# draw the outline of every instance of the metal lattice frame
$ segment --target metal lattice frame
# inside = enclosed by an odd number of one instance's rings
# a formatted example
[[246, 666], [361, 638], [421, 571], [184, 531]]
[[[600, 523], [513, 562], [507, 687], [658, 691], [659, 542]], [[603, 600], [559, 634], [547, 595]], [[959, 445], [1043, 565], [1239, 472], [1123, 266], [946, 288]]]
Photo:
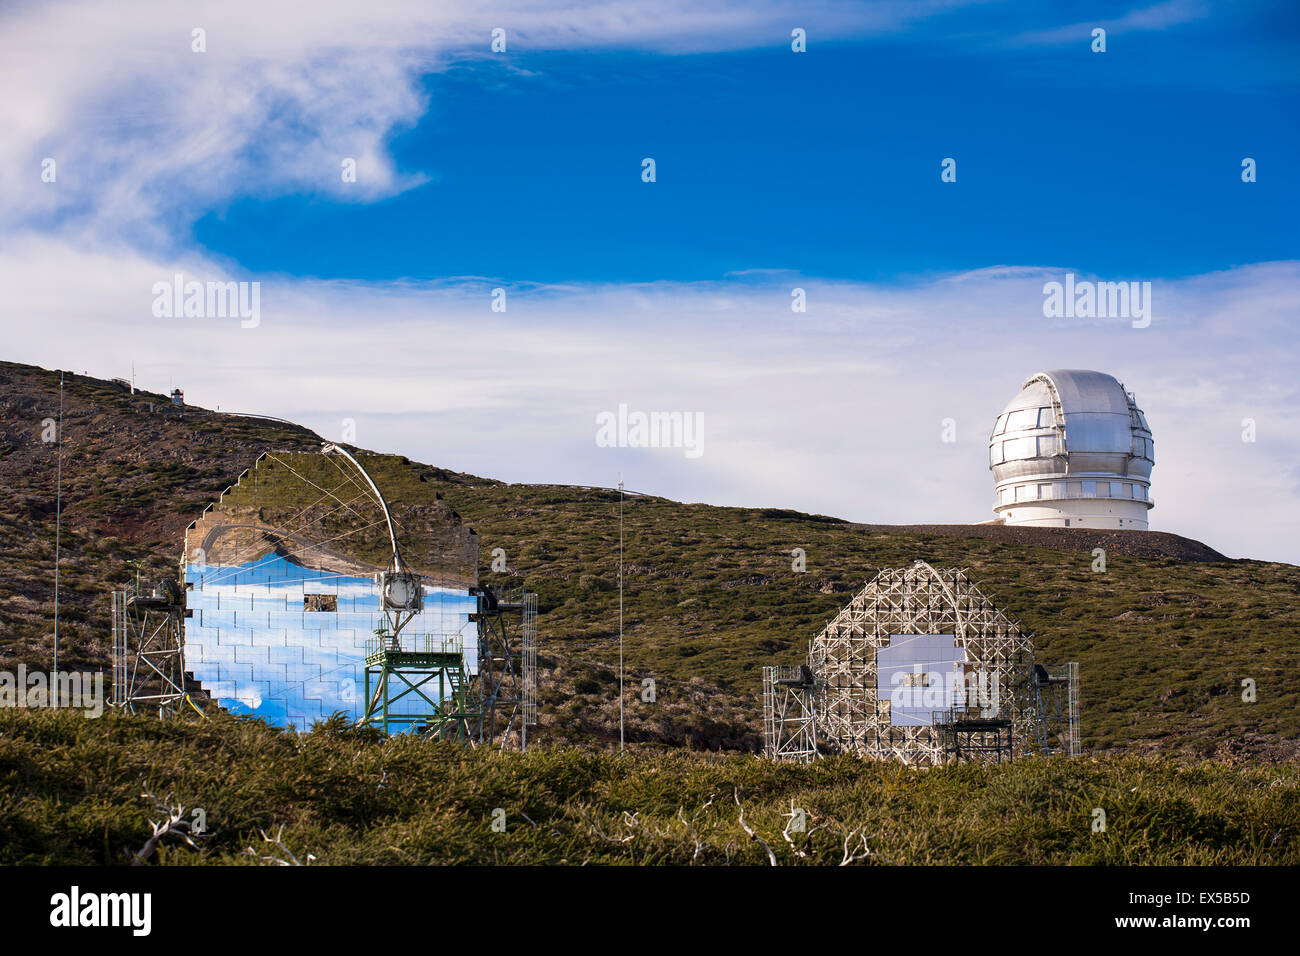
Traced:
[[[477, 673], [471, 677], [458, 636], [449, 636], [438, 646], [414, 647], [411, 639], [390, 635], [377, 636], [368, 646], [365, 688], [367, 707], [361, 722], [391, 733], [411, 730], [427, 736], [459, 740], [475, 745], [526, 748], [528, 726], [536, 726], [537, 594], [516, 590], [500, 596], [490, 588], [475, 588], [477, 607], [470, 620], [477, 624]], [[419, 702], [417, 711], [404, 710], [403, 700]]]
[[1035, 740], [1037, 752], [1044, 755], [1061, 754], [1076, 756], [1080, 754], [1078, 672], [1077, 661], [1054, 667], [1044, 666], [1035, 667], [1031, 684], [1036, 706]]
[[359, 723], [378, 728], [387, 734], [411, 731], [435, 738], [468, 742], [480, 715], [470, 684], [469, 669], [466, 664], [460, 635], [447, 635], [438, 640], [430, 635], [409, 637], [378, 635], [367, 641], [365, 679], [366, 711]]
[[[953, 634], [957, 646], [966, 650], [965, 681], [984, 692], [967, 698], [976, 706], [965, 709], [973, 716], [1010, 719], [1013, 747], [1022, 747], [1033, 737], [1034, 717], [1026, 683], [1032, 659], [1032, 640], [969, 580], [966, 570], [937, 570], [920, 560], [907, 569], [882, 570], [810, 643], [809, 663], [816, 680], [815, 708], [819, 738], [833, 749], [869, 757], [897, 759], [911, 764], [932, 765], [946, 760], [943, 736], [936, 726], [892, 726], [888, 701], [878, 699], [876, 654], [881, 647], [889, 646], [891, 634]], [[992, 706], [980, 706], [981, 695]]]
[[473, 737], [479, 745], [498, 744], [502, 750], [513, 743], [522, 749], [526, 747], [528, 726], [536, 726], [536, 693], [537, 595], [517, 589], [498, 596], [491, 588], [477, 588], [478, 606], [472, 617], [478, 627], [478, 671], [473, 681], [473, 691], [478, 701], [479, 714]]
[[764, 666], [763, 671], [763, 685], [765, 754], [768, 758], [807, 763], [817, 757], [816, 726], [813, 696], [814, 685], [811, 672], [807, 666]]
[[1004, 719], [985, 719], [964, 710], [950, 709], [932, 714], [932, 723], [940, 735], [945, 759], [953, 761], [974, 760], [1001, 762], [1004, 757], [1009, 761], [1012, 757], [1011, 721]]
[[538, 684], [537, 661], [537, 605], [538, 599], [536, 593], [525, 593], [522, 626], [523, 660], [523, 691], [524, 695], [523, 716], [524, 736], [527, 728], [537, 726], [537, 690]]
[[160, 597], [140, 595], [124, 590], [114, 590], [112, 594], [113, 684], [110, 704], [132, 713], [154, 713], [161, 717], [173, 715], [188, 704], [193, 707], [186, 690], [182, 620], [184, 613], [183, 597], [179, 602]]

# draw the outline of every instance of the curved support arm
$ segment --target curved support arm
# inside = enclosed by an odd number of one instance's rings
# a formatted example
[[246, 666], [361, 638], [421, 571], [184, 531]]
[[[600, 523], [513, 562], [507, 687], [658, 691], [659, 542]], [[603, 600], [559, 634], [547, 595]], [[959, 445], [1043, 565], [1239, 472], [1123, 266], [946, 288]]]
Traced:
[[323, 454], [336, 453], [342, 456], [354, 466], [367, 483], [381, 507], [386, 521], [393, 555], [393, 571], [400, 571], [404, 568], [396, 541], [394, 527], [387, 504], [382, 494], [366, 471], [351, 453], [340, 446], [326, 442], [323, 446]]

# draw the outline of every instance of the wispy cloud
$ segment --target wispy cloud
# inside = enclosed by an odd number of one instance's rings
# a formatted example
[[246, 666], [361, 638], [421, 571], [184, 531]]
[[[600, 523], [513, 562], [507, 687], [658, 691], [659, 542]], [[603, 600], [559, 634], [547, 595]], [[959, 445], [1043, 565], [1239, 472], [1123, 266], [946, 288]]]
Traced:
[[[1019, 267], [943, 276], [907, 287], [802, 279], [809, 311], [791, 312], [790, 279], [509, 288], [506, 313], [491, 311], [491, 288], [482, 281], [382, 284], [263, 277], [262, 324], [245, 330], [234, 319], [156, 319], [150, 309], [150, 287], [180, 267], [189, 277], [222, 278], [221, 266], [196, 256], [181, 262], [135, 254], [88, 253], [57, 240], [28, 237], [20, 252], [0, 253], [0, 276], [13, 316], [6, 352], [10, 358], [107, 376], [123, 374], [133, 359], [142, 382], [159, 389], [176, 383], [196, 403], [302, 420], [330, 438], [354, 418], [359, 444], [508, 480], [604, 483], [625, 471], [630, 486], [689, 500], [794, 507], [873, 522], [969, 522], [990, 517], [991, 495], [985, 444], [993, 420], [1026, 375], [1043, 368], [1090, 367], [1113, 373], [1135, 392], [1156, 432], [1153, 527], [1194, 536], [1234, 555], [1300, 561], [1300, 491], [1297, 480], [1300, 349], [1294, 336], [1278, 334], [1300, 309], [1300, 263], [1272, 263], [1154, 284], [1154, 320], [1145, 330], [1124, 321], [1047, 320], [1042, 316], [1043, 282], [1060, 279], [1064, 269]], [[595, 415], [623, 403], [646, 410], [703, 412], [706, 454], [696, 461], [669, 450], [607, 449], [595, 444]], [[958, 442], [940, 441], [945, 418], [956, 420]], [[1257, 442], [1240, 440], [1244, 418], [1256, 420]]]
[[[506, 313], [491, 311], [492, 277], [378, 284], [241, 275], [262, 282], [262, 323], [242, 330], [235, 319], [157, 319], [151, 309], [154, 284], [180, 273], [203, 280], [227, 279], [235, 269], [194, 247], [188, 232], [197, 217], [242, 198], [305, 193], [370, 202], [409, 189], [431, 171], [397, 169], [388, 141], [430, 108], [420, 78], [466, 58], [487, 57], [491, 29], [502, 26], [515, 48], [563, 50], [626, 47], [677, 53], [786, 45], [792, 25], [837, 38], [899, 31], [963, 4], [887, 2], [521, 2], [488, 6], [423, 1], [317, 2], [308, 14], [259, 0], [180, 4], [157, 0], [113, 7], [90, 2], [11, 5], [0, 20], [0, 278], [6, 293], [7, 358], [119, 376], [131, 361], [150, 388], [181, 385], [195, 402], [298, 419], [335, 438], [345, 417], [356, 420], [360, 444], [505, 479], [597, 483], [626, 472], [630, 486], [692, 500], [789, 506], [879, 522], [972, 521], [991, 514], [985, 443], [990, 423], [1025, 375], [1045, 367], [1096, 367], [1117, 375], [1136, 391], [1157, 433], [1154, 527], [1190, 534], [1231, 553], [1300, 561], [1296, 366], [1297, 338], [1280, 334], [1298, 311], [1300, 264], [1279, 262], [1157, 284], [1153, 326], [1043, 319], [1041, 285], [1067, 269], [1013, 264], [896, 284], [836, 283], [776, 269], [750, 270], [705, 283], [660, 282], [617, 286], [511, 282]], [[646, 410], [702, 411], [706, 430], [704, 458], [595, 446], [594, 416], [623, 402]], [[1111, 22], [1127, 29], [1153, 29], [1199, 15], [1197, 3], [1143, 7]], [[1259, 442], [1240, 442], [1240, 421], [1257, 419]], [[808, 312], [791, 312], [793, 285], [806, 289]], [[939, 441], [944, 418], [957, 420], [957, 443]], [[344, 184], [339, 165], [355, 158], [359, 181]], [[57, 160], [57, 183], [39, 179], [46, 156]], [[191, 52], [195, 28], [205, 29], [207, 53]]]
[[1210, 5], [1202, 0], [1165, 0], [1161, 3], [1135, 8], [1118, 17], [1079, 22], [1063, 26], [1017, 33], [1006, 41], [1008, 46], [1046, 46], [1085, 42], [1094, 28], [1101, 28], [1112, 34], [1119, 35], [1161, 30], [1206, 18], [1211, 14]]
[[[787, 45], [792, 25], [812, 26], [835, 39], [894, 30], [965, 4], [957, 2], [783, 2], [752, 0], [708, 3], [674, 0], [651, 4], [627, 0], [546, 2], [458, 3], [423, 0], [324, 0], [303, 8], [255, 0], [185, 3], [156, 0], [113, 6], [83, 1], [12, 5], [0, 20], [0, 127], [7, 132], [0, 144], [0, 228], [32, 224], [158, 248], [185, 235], [188, 223], [236, 198], [308, 193], [344, 200], [373, 201], [426, 181], [422, 171], [398, 171], [386, 147], [393, 134], [422, 117], [428, 106], [420, 79], [458, 61], [489, 57], [492, 30], [504, 29], [508, 51], [563, 50], [629, 47], [672, 53]], [[57, 163], [57, 186], [41, 182], [41, 162], [48, 157]], [[343, 182], [340, 165], [348, 158], [357, 164], [356, 182]], [[205, 52], [194, 52], [200, 29]]]

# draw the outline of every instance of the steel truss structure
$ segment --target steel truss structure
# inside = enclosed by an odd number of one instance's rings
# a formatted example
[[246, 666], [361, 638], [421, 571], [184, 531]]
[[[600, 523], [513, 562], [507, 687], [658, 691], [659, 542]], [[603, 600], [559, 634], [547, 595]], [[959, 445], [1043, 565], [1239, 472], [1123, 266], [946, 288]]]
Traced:
[[[776, 668], [764, 668], [765, 753], [776, 759], [807, 760], [821, 749], [926, 766], [958, 759], [999, 760], [1045, 748], [1041, 746], [1043, 696], [1035, 687], [1032, 638], [973, 584], [966, 569], [938, 570], [919, 560], [908, 568], [882, 570], [810, 643], [806, 680], [795, 687], [782, 684]], [[925, 719], [891, 714], [891, 701], [878, 690], [878, 653], [903, 635], [951, 636], [954, 655], [965, 660], [940, 662], [953, 686], [943, 690], [941, 701]], [[1074, 709], [1073, 753], [1077, 753], [1077, 694], [1069, 693]]]
[[538, 600], [536, 593], [524, 592], [522, 596], [523, 605], [521, 626], [522, 654], [523, 704], [522, 727], [526, 729], [537, 725], [538, 653], [538, 635], [537, 622]]
[[1061, 754], [1076, 756], [1080, 754], [1078, 672], [1077, 662], [1070, 662], [1053, 668], [1039, 664], [1033, 667], [1031, 683], [1037, 717], [1034, 742], [1037, 752], [1044, 755]]
[[385, 734], [412, 732], [440, 739], [470, 741], [479, 716], [475, 698], [470, 689], [471, 678], [465, 659], [462, 639], [458, 634], [436, 639], [430, 635], [407, 637], [382, 634], [368, 641], [366, 649], [365, 689], [366, 711], [359, 723], [381, 729]]
[[1004, 759], [1011, 761], [1013, 743], [1010, 720], [982, 717], [954, 709], [933, 714], [932, 724], [938, 732], [945, 759], [957, 761], [970, 760], [983, 760], [1000, 763]]
[[470, 616], [478, 630], [478, 672], [472, 685], [479, 702], [479, 717], [475, 733], [475, 742], [480, 745], [497, 743], [503, 749], [512, 744], [522, 749], [526, 748], [528, 727], [536, 726], [537, 648], [537, 594], [517, 589], [500, 593], [489, 587], [472, 588], [478, 599], [477, 611]]
[[536, 725], [537, 594], [516, 590], [500, 595], [489, 587], [475, 587], [477, 605], [469, 620], [477, 625], [477, 673], [471, 674], [460, 637], [454, 635], [438, 642], [428, 638], [379, 635], [367, 645], [365, 690], [367, 706], [360, 723], [391, 733], [408, 731], [441, 739], [459, 740], [471, 745], [526, 748], [528, 727]]
[[763, 672], [764, 727], [765, 731], [765, 757], [807, 763], [817, 757], [816, 727], [812, 695], [815, 685], [812, 673], [807, 665], [792, 666], [764, 666]]
[[[355, 457], [339, 446], [326, 444], [325, 451], [343, 456], [361, 474], [384, 513], [392, 555], [391, 585], [385, 580], [385, 607], [390, 627], [367, 652], [365, 678], [367, 707], [360, 723], [382, 727], [387, 734], [399, 729], [479, 745], [526, 748], [528, 726], [536, 724], [536, 635], [537, 595], [520, 590], [499, 594], [490, 587], [471, 587], [477, 610], [468, 616], [477, 626], [477, 673], [472, 673], [458, 637], [434, 647], [427, 637], [425, 648], [404, 647], [401, 630], [419, 608], [422, 576], [410, 570], [401, 555], [388, 506], [381, 492]], [[400, 709], [419, 699], [425, 708], [419, 713]], [[426, 694], [436, 680], [439, 691], [435, 699]]]
[[171, 716], [188, 706], [201, 713], [187, 694], [184, 658], [183, 619], [186, 613], [183, 592], [169, 581], [162, 595], [147, 596], [124, 590], [112, 591], [112, 634], [113, 648], [111, 705], [132, 713], [154, 713], [161, 717]]

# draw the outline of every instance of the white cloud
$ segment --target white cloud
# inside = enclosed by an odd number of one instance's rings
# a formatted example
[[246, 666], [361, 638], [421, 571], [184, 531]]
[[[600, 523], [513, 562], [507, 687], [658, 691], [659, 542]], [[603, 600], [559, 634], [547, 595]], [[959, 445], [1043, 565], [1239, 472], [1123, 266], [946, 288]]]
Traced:
[[[770, 0], [457, 4], [424, 1], [318, 2], [309, 9], [250, 0], [178, 4], [156, 0], [112, 7], [90, 2], [10, 5], [0, 21], [0, 282], [5, 290], [7, 358], [105, 375], [124, 375], [132, 362], [149, 388], [182, 385], [193, 402], [297, 419], [334, 438], [344, 417], [357, 419], [359, 444], [490, 476], [516, 480], [611, 484], [622, 469], [630, 487], [688, 500], [793, 507], [874, 522], [967, 522], [989, 516], [991, 493], [984, 443], [990, 423], [1024, 376], [1043, 367], [1096, 367], [1117, 375], [1136, 392], [1157, 434], [1154, 527], [1192, 535], [1231, 554], [1300, 560], [1297, 455], [1296, 337], [1282, 333], [1297, 312], [1298, 264], [1268, 264], [1157, 284], [1153, 326], [1044, 320], [1041, 284], [1066, 270], [1011, 264], [899, 286], [827, 282], [772, 270], [736, 274], [714, 283], [512, 287], [507, 314], [490, 312], [488, 282], [471, 279], [379, 284], [248, 276], [263, 282], [261, 327], [240, 330], [237, 320], [153, 318], [152, 285], [174, 274], [221, 280], [230, 269], [187, 245], [193, 219], [238, 197], [320, 191], [367, 201], [408, 188], [429, 171], [397, 171], [386, 148], [390, 136], [427, 109], [419, 78], [460, 58], [486, 56], [491, 28], [506, 27], [513, 50], [634, 47], [671, 52], [786, 44], [793, 24], [825, 37], [894, 31], [960, 3], [781, 3]], [[705, 457], [596, 448], [594, 416], [623, 402], [643, 410], [699, 411], [705, 414]], [[1166, 3], [1120, 22], [1137, 29], [1175, 21], [1192, 6]], [[353, 190], [340, 181], [339, 162], [357, 158], [362, 179]], [[808, 289], [809, 312], [790, 313], [790, 286]], [[40, 183], [40, 159], [58, 159], [58, 184]], [[1242, 417], [1259, 421], [1258, 443], [1239, 442]], [[939, 442], [939, 422], [958, 421], [958, 444]], [[189, 50], [194, 27], [207, 30], [207, 54]]]
[[[9, 329], [8, 358], [106, 376], [125, 374], [133, 359], [141, 382], [154, 389], [180, 384], [191, 402], [294, 419], [336, 438], [344, 418], [356, 419], [358, 444], [461, 470], [517, 481], [613, 484], [621, 469], [630, 487], [685, 500], [798, 508], [878, 523], [972, 522], [992, 516], [985, 443], [992, 421], [1026, 375], [1043, 368], [1094, 367], [1114, 374], [1136, 393], [1158, 441], [1152, 527], [1198, 538], [1230, 555], [1300, 561], [1300, 438], [1291, 424], [1300, 416], [1297, 341], [1279, 332], [1300, 307], [1300, 262], [1265, 264], [1154, 284], [1153, 325], [1043, 319], [1041, 284], [1064, 270], [1021, 267], [945, 276], [905, 287], [798, 279], [808, 292], [808, 313], [791, 313], [788, 277], [618, 286], [541, 286], [511, 294], [506, 314], [491, 312], [489, 286], [480, 282], [372, 284], [263, 277], [261, 326], [249, 330], [230, 319], [154, 319], [150, 309], [152, 283], [174, 273], [221, 279], [221, 268], [194, 256], [179, 262], [130, 253], [88, 253], [54, 239], [28, 236], [18, 252], [0, 253], [0, 275], [11, 314], [24, 318]], [[703, 412], [705, 457], [689, 461], [680, 450], [621, 450], [595, 447], [595, 415], [624, 401], [633, 409]], [[940, 422], [957, 420], [958, 443], [940, 442]], [[1258, 442], [1241, 442], [1241, 419], [1258, 421]]]
[[[0, 129], [7, 131], [0, 147], [0, 228], [35, 224], [87, 238], [124, 239], [149, 248], [166, 248], [199, 215], [236, 197], [306, 192], [366, 202], [423, 183], [427, 171], [404, 174], [395, 169], [385, 146], [392, 135], [424, 114], [427, 104], [419, 80], [457, 60], [488, 57], [491, 31], [501, 26], [513, 51], [635, 47], [673, 53], [787, 44], [792, 23], [819, 29], [827, 39], [887, 31], [964, 4], [955, 2], [817, 0], [810, 3], [746, 0], [701, 4], [694, 0], [459, 3], [434, 0], [319, 0], [308, 7], [255, 0], [151, 1], [111, 5], [81, 0], [10, 6], [0, 20]], [[41, 182], [41, 161], [48, 156], [57, 162], [57, 185]], [[341, 162], [355, 158], [360, 172], [356, 183], [343, 183]], [[205, 30], [206, 53], [192, 51], [192, 30]]]
[[1202, 19], [1210, 15], [1210, 6], [1203, 0], [1164, 0], [1153, 5], [1135, 8], [1119, 17], [1087, 21], [1051, 29], [1025, 32], [1016, 35], [1009, 40], [1009, 45], [1018, 46], [1059, 45], [1069, 43], [1086, 44], [1090, 41], [1092, 29], [1104, 28], [1109, 36], [1161, 30]]

